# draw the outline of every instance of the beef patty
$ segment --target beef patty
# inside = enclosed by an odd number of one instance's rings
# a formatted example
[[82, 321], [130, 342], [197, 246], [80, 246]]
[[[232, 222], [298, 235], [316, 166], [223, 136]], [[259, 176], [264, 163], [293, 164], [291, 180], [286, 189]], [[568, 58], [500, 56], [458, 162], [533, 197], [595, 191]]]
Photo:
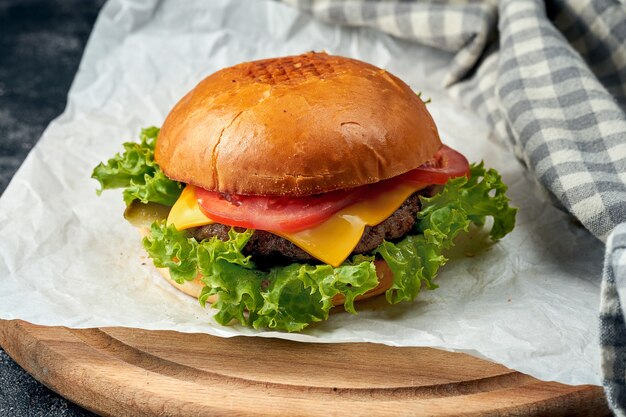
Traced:
[[[420, 208], [419, 195], [430, 195], [430, 188], [426, 188], [413, 194], [389, 217], [378, 225], [366, 227], [361, 239], [351, 254], [367, 254], [376, 248], [385, 240], [396, 240], [407, 234], [413, 227], [416, 221], [416, 216]], [[288, 261], [315, 262], [315, 258], [291, 242], [279, 236], [266, 231], [256, 230], [244, 248], [243, 253], [257, 258], [278, 257]], [[203, 226], [188, 229], [189, 234], [197, 240], [209, 239], [215, 236], [224, 241], [229, 240], [228, 233], [231, 227], [223, 224], [210, 224]], [[246, 229], [236, 227], [235, 230], [240, 232]]]

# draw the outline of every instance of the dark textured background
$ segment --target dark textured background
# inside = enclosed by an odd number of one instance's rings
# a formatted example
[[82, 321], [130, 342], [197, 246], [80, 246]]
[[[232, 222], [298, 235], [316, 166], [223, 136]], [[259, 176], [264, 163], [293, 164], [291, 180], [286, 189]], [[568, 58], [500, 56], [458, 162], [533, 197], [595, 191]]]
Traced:
[[[61, 113], [65, 107], [67, 93], [76, 72], [82, 53], [96, 17], [105, 0], [0, 0], [0, 194], [4, 191], [11, 178], [50, 121]], [[0, 416], [92, 416], [92, 414], [58, 396], [37, 382], [12, 361], [4, 351], [0, 349]]]

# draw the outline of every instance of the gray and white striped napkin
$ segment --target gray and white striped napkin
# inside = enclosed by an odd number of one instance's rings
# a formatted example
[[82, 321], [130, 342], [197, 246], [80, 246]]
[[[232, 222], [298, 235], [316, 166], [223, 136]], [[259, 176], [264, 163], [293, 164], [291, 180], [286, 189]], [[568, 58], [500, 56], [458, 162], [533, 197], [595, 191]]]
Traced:
[[607, 242], [600, 311], [602, 370], [608, 400], [616, 415], [626, 416], [626, 329], [619, 293], [626, 293], [626, 4], [617, 0], [483, 0], [378, 1], [356, 0], [281, 0], [324, 20], [342, 25], [372, 27], [392, 35], [454, 53], [454, 58], [445, 81], [451, 95], [492, 124], [499, 137], [510, 144], [519, 158], [548, 192], [555, 204], [569, 212], [596, 237]]

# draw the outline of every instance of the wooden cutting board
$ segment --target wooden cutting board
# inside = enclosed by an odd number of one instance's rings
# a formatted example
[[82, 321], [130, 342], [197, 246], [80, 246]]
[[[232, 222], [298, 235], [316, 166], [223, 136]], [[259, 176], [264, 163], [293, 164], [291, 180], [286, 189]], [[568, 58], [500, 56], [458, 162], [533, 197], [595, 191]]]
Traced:
[[307, 344], [275, 339], [239, 337], [225, 339], [207, 335], [119, 328], [72, 330], [61, 327], [42, 327], [19, 321], [0, 321], [0, 344], [17, 362], [42, 383], [76, 403], [99, 414], [119, 416], [309, 415], [313, 416], [344, 415], [490, 416], [549, 415], [568, 416], [609, 415], [602, 389], [595, 386], [569, 386], [552, 382], [543, 382], [505, 367], [466, 355], [427, 348], [398, 348], [366, 343], [342, 344]]

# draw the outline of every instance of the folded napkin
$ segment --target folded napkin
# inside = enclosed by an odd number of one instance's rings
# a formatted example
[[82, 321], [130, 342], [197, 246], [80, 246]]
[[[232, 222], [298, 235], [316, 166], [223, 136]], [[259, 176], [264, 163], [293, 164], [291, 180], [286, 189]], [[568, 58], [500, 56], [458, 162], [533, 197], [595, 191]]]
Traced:
[[450, 94], [491, 123], [499, 138], [510, 143], [516, 155], [534, 175], [558, 206], [572, 214], [589, 232], [607, 243], [603, 281], [600, 321], [602, 369], [608, 401], [617, 415], [626, 415], [626, 328], [619, 298], [620, 289], [626, 290], [626, 5], [616, 0], [545, 0], [458, 1], [452, 0], [413, 1], [376, 1], [356, 0], [340, 1], [282, 0], [324, 20], [342, 25], [371, 27], [402, 38], [454, 53], [454, 58], [445, 82]]

